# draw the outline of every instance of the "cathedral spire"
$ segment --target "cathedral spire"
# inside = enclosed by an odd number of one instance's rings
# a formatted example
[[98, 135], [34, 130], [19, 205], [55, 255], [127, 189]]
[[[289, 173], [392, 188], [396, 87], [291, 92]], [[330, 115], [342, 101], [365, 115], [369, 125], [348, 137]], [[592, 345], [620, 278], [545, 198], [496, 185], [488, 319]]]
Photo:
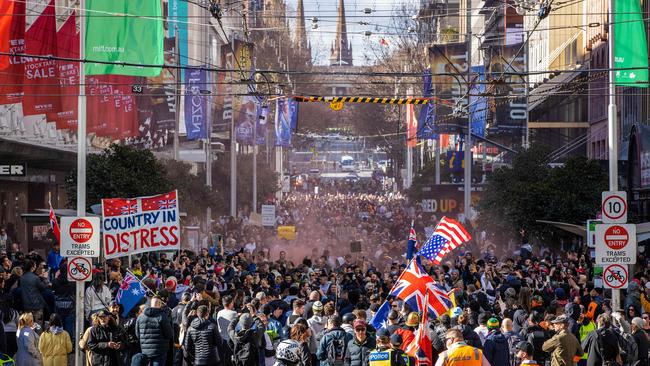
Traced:
[[339, 0], [338, 15], [336, 38], [331, 49], [330, 62], [330, 66], [352, 66], [352, 49], [348, 39], [345, 14], [344, 0]]
[[304, 9], [303, 0], [298, 0], [297, 5], [297, 15], [294, 44], [298, 49], [300, 53], [304, 53], [311, 61], [311, 50], [310, 46], [308, 42], [305, 23], [305, 16]]

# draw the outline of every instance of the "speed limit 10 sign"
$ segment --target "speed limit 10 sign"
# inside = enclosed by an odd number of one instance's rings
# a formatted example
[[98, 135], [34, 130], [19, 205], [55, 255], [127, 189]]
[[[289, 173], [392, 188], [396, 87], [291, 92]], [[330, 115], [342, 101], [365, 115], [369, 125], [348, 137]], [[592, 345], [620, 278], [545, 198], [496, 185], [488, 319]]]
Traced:
[[604, 191], [602, 194], [602, 221], [607, 224], [616, 223], [627, 223], [627, 195], [625, 191]]

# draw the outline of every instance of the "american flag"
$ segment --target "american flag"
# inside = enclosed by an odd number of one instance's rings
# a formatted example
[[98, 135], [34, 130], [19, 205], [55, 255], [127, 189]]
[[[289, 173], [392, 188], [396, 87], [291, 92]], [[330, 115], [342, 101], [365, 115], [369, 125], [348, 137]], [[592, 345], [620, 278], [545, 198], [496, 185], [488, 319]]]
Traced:
[[390, 294], [401, 299], [409, 305], [409, 307], [415, 311], [424, 312], [425, 307], [437, 317], [445, 313], [453, 305], [447, 293], [438, 285], [434, 281], [421, 267], [416, 261], [412, 260], [407, 268], [402, 272]]
[[471, 237], [461, 224], [454, 220], [443, 217], [432, 235], [423, 246], [419, 253], [420, 254], [433, 261], [434, 264], [439, 264], [445, 255], [462, 244], [472, 239]]
[[142, 209], [144, 212], [149, 211], [155, 211], [165, 209], [173, 209], [177, 207], [177, 200], [176, 191], [172, 191], [164, 194], [154, 196], [146, 197], [141, 198], [142, 204]]
[[48, 201], [50, 210], [49, 213], [49, 217], [50, 225], [54, 235], [55, 235], [57, 242], [60, 243], [60, 230], [54, 211], [52, 207], [51, 202]]

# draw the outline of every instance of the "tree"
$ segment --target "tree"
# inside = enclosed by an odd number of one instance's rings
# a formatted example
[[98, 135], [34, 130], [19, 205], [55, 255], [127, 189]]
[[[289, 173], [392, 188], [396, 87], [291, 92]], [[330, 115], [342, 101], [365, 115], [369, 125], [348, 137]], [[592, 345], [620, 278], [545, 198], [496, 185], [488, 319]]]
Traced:
[[191, 165], [182, 161], [166, 160], [164, 164], [166, 175], [174, 188], [178, 190], [179, 204], [179, 209], [183, 212], [187, 213], [188, 217], [202, 219], [208, 207], [211, 207], [217, 213], [218, 209], [225, 206], [225, 202], [222, 194], [215, 189], [208, 187], [205, 183], [205, 171], [203, 170], [196, 175], [191, 173]]
[[[101, 203], [101, 198], [132, 197], [153, 195], [167, 192], [173, 189], [173, 185], [167, 177], [164, 167], [149, 150], [142, 150], [131, 147], [114, 144], [99, 154], [91, 154], [87, 156], [87, 185], [86, 189], [87, 207]], [[77, 173], [75, 169], [66, 178], [65, 184], [70, 206], [75, 206], [77, 190]]]
[[551, 232], [549, 225], [538, 224], [536, 220], [558, 221], [582, 225], [588, 219], [594, 218], [600, 208], [600, 193], [606, 188], [607, 177], [598, 163], [583, 157], [571, 157], [561, 167], [551, 168], [547, 162], [548, 150], [534, 147], [520, 153], [514, 158], [512, 167], [501, 168], [493, 172], [486, 183], [484, 194], [478, 208], [480, 226], [504, 239], [512, 237], [522, 228], [531, 234], [540, 238], [548, 236]]

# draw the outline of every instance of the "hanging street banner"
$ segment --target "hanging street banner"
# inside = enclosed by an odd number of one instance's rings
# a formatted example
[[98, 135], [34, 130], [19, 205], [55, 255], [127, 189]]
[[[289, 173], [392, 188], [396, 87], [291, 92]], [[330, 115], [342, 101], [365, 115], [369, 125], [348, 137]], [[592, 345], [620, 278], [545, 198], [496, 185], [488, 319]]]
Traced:
[[[92, 15], [85, 18], [86, 24], [85, 57], [89, 60], [154, 65], [164, 65], [164, 36], [162, 6], [162, 2], [158, 1], [107, 0], [86, 0], [86, 14]], [[106, 64], [87, 62], [85, 66], [86, 75], [96, 75], [109, 74], [151, 77], [159, 75], [163, 67], [124, 66], [113, 64]], [[127, 13], [129, 16], [119, 16]], [[100, 16], [91, 16], [98, 13]]]
[[202, 94], [200, 90], [207, 90], [206, 79], [206, 71], [195, 69], [185, 71], [185, 83], [187, 90], [185, 97], [185, 122], [187, 137], [188, 140], [207, 139], [207, 132], [208, 110], [207, 97]]
[[283, 99], [281, 98], [276, 101], [276, 118], [275, 125], [276, 139], [275, 146], [291, 147], [291, 137], [292, 131], [291, 129], [292, 121], [297, 118], [297, 104], [292, 98]]
[[[418, 120], [417, 139], [420, 140], [435, 139], [438, 135], [434, 132], [435, 126], [435, 106], [431, 103], [425, 103], [421, 109]], [[423, 98], [430, 98], [433, 94], [431, 70], [427, 68], [424, 73], [423, 80]]]
[[[513, 141], [521, 141], [521, 134], [526, 125], [527, 112], [525, 76], [522, 75], [527, 72], [527, 49], [521, 49], [522, 43], [513, 45], [503, 46], [492, 52], [491, 57], [486, 59], [486, 74], [488, 80], [493, 81], [502, 80], [491, 87], [492, 95], [488, 103], [488, 108], [492, 118], [489, 127], [490, 133], [507, 133], [511, 134]], [[511, 73], [521, 73], [519, 76]]]
[[[24, 65], [23, 81], [25, 94], [23, 98], [23, 116], [51, 113], [55, 113], [60, 110], [60, 99], [61, 91], [58, 76], [57, 61], [41, 58], [30, 58]], [[26, 31], [25, 35], [26, 53], [31, 55], [50, 56], [56, 56], [57, 48], [55, 1], [53, 0], [46, 5], [41, 13]]]
[[417, 146], [417, 138], [418, 124], [418, 120], [416, 116], [413, 103], [406, 106], [406, 113], [407, 143], [407, 147], [412, 148]]
[[[77, 95], [79, 90], [79, 62], [61, 60], [57, 60], [58, 75], [61, 91], [61, 95], [60, 99], [61, 109], [55, 113], [48, 114], [48, 120], [56, 121], [56, 125], [57, 129], [77, 130], [78, 99]], [[75, 59], [79, 59], [79, 33], [76, 26], [76, 17], [74, 11], [64, 23], [57, 33], [57, 56], [62, 58]]]
[[428, 51], [430, 68], [433, 75], [432, 82], [435, 88], [437, 97], [443, 100], [450, 100], [454, 103], [452, 105], [442, 104], [437, 104], [435, 113], [436, 117], [435, 126], [435, 132], [439, 133], [460, 134], [463, 129], [467, 124], [467, 117], [458, 117], [454, 116], [454, 110], [457, 105], [462, 111], [467, 105], [467, 83], [465, 80], [467, 76], [468, 64], [468, 60], [467, 43], [462, 43], [451, 43], [429, 47]]
[[238, 143], [245, 145], [253, 145], [254, 133], [254, 129], [257, 125], [257, 121], [259, 116], [258, 110], [259, 105], [256, 97], [252, 96], [244, 96], [241, 103], [236, 126], [236, 138]]
[[470, 89], [469, 102], [469, 109], [472, 133], [478, 136], [485, 137], [485, 129], [487, 120], [488, 108], [487, 97], [482, 95], [486, 93], [485, 74], [485, 66], [481, 65], [472, 67], [472, 73], [477, 75], [475, 81], [474, 79]]
[[614, 4], [614, 55], [615, 81], [616, 85], [648, 88], [648, 52], [646, 40], [645, 22], [641, 11], [640, 2], [637, 0], [617, 0], [613, 2]]
[[[5, 53], [10, 53], [10, 44], [11, 34], [12, 20], [16, 15], [14, 11], [16, 8], [16, 2], [10, 1], [0, 2], [0, 13], [4, 15], [0, 19], [0, 52]], [[0, 70], [3, 70], [10, 66], [9, 55], [0, 55]]]
[[[9, 64], [0, 71], [0, 105], [8, 104], [21, 103], [23, 92], [23, 77], [24, 69], [23, 64], [28, 61], [26, 57], [18, 56], [6, 56]], [[25, 43], [25, 12], [26, 2], [3, 1], [3, 3], [13, 4], [13, 15], [10, 17], [1, 17], [5, 22], [10, 19], [10, 32], [8, 42], [8, 52], [19, 54], [26, 54]]]
[[[185, 0], [169, 0], [168, 7], [167, 36], [169, 38], [175, 38], [176, 29], [178, 29], [179, 38], [178, 45], [180, 57], [179, 64], [182, 66], [188, 66], [188, 45], [189, 47], [188, 38], [188, 2]], [[184, 75], [186, 71], [185, 69], [181, 69], [181, 79], [185, 80]]]
[[102, 209], [103, 251], [106, 259], [153, 251], [170, 250], [180, 250], [180, 221], [177, 196], [177, 190], [168, 193], [147, 197], [102, 199]]

